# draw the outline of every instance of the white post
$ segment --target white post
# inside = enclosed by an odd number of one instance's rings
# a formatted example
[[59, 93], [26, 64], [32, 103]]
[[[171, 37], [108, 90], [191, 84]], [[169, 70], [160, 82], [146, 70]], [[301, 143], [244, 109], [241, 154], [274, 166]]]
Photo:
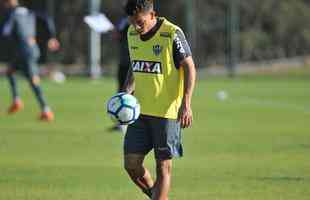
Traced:
[[[88, 60], [89, 68], [90, 71], [89, 71], [91, 78], [95, 79], [100, 77], [101, 73], [100, 63], [101, 53], [101, 39], [100, 34], [95, 32], [94, 30], [90, 29], [89, 42], [89, 56]], [[92, 15], [98, 14], [100, 9], [100, 0], [89, 0], [89, 14]]]

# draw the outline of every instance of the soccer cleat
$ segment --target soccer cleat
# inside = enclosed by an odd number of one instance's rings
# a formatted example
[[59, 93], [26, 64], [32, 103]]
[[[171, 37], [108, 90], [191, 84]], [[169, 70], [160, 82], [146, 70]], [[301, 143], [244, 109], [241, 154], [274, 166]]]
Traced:
[[54, 121], [54, 115], [52, 111], [48, 111], [46, 112], [42, 112], [40, 115], [39, 119], [42, 121], [44, 121], [49, 122]]
[[17, 100], [15, 100], [9, 108], [8, 110], [8, 114], [13, 114], [20, 111], [24, 108], [23, 102], [19, 99]]

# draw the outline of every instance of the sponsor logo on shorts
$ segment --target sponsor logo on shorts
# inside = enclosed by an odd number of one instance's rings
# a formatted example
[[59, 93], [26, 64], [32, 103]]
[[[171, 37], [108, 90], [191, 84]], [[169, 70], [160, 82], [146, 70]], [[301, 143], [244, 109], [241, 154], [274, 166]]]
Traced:
[[132, 66], [133, 72], [149, 73], [154, 74], [162, 74], [162, 66], [160, 62], [147, 61], [143, 61], [135, 60], [136, 61], [132, 61]]

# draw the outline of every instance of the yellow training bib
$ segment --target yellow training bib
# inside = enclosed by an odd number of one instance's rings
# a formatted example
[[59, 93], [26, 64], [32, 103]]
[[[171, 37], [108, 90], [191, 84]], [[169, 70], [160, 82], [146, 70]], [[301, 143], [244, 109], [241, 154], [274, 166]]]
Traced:
[[146, 41], [142, 41], [139, 34], [134, 29], [131, 25], [128, 31], [128, 45], [135, 83], [135, 93], [134, 93], [141, 105], [141, 114], [172, 119], [176, 119], [183, 97], [183, 91], [184, 73], [182, 67], [176, 68], [173, 57], [173, 40], [177, 30], [181, 29], [165, 19], [164, 20], [160, 28], [152, 38]]

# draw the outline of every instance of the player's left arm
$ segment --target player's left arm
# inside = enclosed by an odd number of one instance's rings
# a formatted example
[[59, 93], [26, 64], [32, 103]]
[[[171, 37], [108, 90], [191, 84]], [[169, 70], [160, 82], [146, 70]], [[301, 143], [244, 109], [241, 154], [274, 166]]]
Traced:
[[196, 79], [196, 70], [194, 62], [192, 56], [189, 56], [182, 61], [181, 64], [184, 70], [184, 91], [183, 98], [180, 110], [179, 111], [179, 120], [181, 123], [182, 128], [187, 128], [191, 126], [193, 121], [193, 115], [191, 107], [192, 97], [195, 85]]
[[178, 116], [178, 120], [181, 124], [182, 129], [183, 128], [187, 128], [191, 126], [193, 121], [193, 115], [191, 107], [192, 95], [194, 90], [196, 78], [196, 70], [191, 51], [190, 47], [186, 39], [184, 34], [181, 30], [177, 30], [174, 39], [173, 45], [174, 59], [176, 66], [183, 68], [184, 72], [184, 92], [181, 106], [179, 110]]

